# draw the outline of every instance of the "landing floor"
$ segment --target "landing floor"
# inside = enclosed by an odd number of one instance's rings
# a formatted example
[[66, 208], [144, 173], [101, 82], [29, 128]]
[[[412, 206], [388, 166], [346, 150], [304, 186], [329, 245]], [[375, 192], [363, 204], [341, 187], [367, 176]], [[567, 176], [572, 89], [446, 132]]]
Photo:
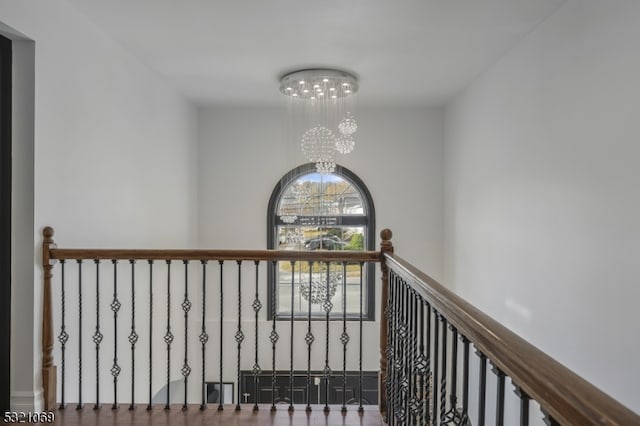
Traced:
[[305, 413], [305, 406], [296, 406], [294, 412], [290, 414], [287, 410], [287, 406], [278, 406], [278, 410], [272, 413], [269, 405], [261, 405], [259, 411], [254, 412], [251, 405], [243, 405], [241, 411], [235, 412], [235, 406], [225, 406], [224, 411], [217, 411], [217, 406], [212, 405], [202, 412], [196, 404], [184, 412], [180, 405], [172, 406], [171, 410], [165, 410], [160, 404], [150, 411], [146, 411], [146, 406], [140, 405], [134, 410], [128, 410], [128, 406], [124, 405], [116, 410], [112, 410], [110, 405], [105, 405], [99, 410], [94, 410], [92, 406], [88, 405], [77, 411], [74, 405], [68, 405], [65, 410], [55, 410], [55, 425], [82, 426], [161, 426], [212, 425], [241, 426], [258, 425], [281, 426], [377, 426], [383, 425], [377, 406], [364, 406], [364, 413], [358, 414], [356, 406], [349, 406], [346, 413], [342, 414], [339, 406], [333, 406], [328, 414], [323, 413], [323, 406], [312, 406], [312, 413]]

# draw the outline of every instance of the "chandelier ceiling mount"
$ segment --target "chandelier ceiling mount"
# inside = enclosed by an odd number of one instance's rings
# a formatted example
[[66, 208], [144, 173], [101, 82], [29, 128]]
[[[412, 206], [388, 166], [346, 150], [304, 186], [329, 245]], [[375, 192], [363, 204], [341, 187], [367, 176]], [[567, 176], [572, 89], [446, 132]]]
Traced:
[[287, 99], [293, 137], [300, 142], [302, 151], [307, 160], [315, 163], [318, 173], [331, 173], [335, 171], [337, 154], [349, 154], [355, 147], [354, 133], [359, 129], [354, 115], [355, 105], [355, 95], [359, 90], [358, 77], [348, 72], [335, 69], [314, 68], [295, 71], [283, 76], [280, 81], [280, 91]]

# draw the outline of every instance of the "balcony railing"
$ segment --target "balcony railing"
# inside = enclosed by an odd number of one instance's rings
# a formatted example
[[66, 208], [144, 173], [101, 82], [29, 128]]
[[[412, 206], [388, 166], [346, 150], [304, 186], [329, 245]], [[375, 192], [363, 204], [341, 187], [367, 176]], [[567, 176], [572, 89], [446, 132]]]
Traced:
[[[548, 425], [640, 425], [640, 417], [394, 254], [390, 230], [382, 230], [380, 251], [177, 250], [61, 249], [53, 243], [53, 229], [46, 227], [43, 233], [44, 300], [43, 311], [43, 384], [46, 409], [63, 408], [71, 402], [79, 409], [89, 400], [97, 410], [105, 401], [115, 408], [124, 403], [132, 409], [143, 400], [149, 410], [160, 404], [169, 410], [178, 397], [184, 410], [196, 402], [202, 410], [208, 405], [207, 384], [216, 381], [222, 394], [225, 382], [234, 383], [235, 410], [259, 410], [259, 394], [268, 395], [272, 412], [282, 404], [290, 411], [302, 400], [307, 411], [312, 410], [311, 388], [319, 377], [323, 395], [318, 395], [325, 411], [331, 410], [330, 400], [338, 400], [341, 412], [363, 411], [363, 352], [370, 353], [368, 342], [364, 342], [362, 286], [360, 282], [359, 316], [348, 318], [345, 305], [340, 319], [333, 316], [327, 275], [327, 296], [321, 304], [326, 315], [322, 321], [312, 321], [310, 308], [305, 322], [293, 315], [286, 321], [264, 318], [266, 264], [289, 261], [292, 271], [305, 265], [310, 272], [315, 264], [342, 264], [345, 289], [347, 265], [381, 264], [380, 319], [376, 324], [380, 329], [379, 410], [389, 425], [484, 425], [488, 418], [498, 425], [511, 424], [504, 414], [516, 410], [519, 424], [528, 425], [531, 420], [543, 417]], [[495, 392], [488, 393], [487, 361], [495, 374]], [[518, 403], [506, 397], [506, 377], [512, 380]], [[253, 395], [243, 393], [240, 384], [253, 381]], [[532, 399], [542, 411], [538, 417], [530, 408]], [[225, 399], [218, 394], [218, 410], [224, 410]], [[55, 351], [59, 369], [54, 364], [54, 340], [59, 341]], [[288, 385], [275, 382], [288, 374]], [[291, 299], [295, 290], [292, 272]], [[171, 395], [177, 386], [181, 396]], [[272, 377], [266, 386], [265, 375]]]

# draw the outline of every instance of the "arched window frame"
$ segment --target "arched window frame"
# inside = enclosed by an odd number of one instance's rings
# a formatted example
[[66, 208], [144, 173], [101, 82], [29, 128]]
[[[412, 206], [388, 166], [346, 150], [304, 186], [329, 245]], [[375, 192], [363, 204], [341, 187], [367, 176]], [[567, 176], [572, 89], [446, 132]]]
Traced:
[[[357, 175], [345, 167], [337, 165], [333, 175], [337, 175], [351, 183], [361, 193], [365, 214], [356, 216], [340, 216], [343, 221], [340, 225], [356, 225], [365, 227], [365, 239], [364, 246], [365, 250], [375, 250], [375, 210], [373, 200], [367, 187]], [[278, 245], [277, 226], [281, 223], [277, 211], [280, 200], [288, 186], [303, 176], [316, 171], [315, 163], [307, 163], [293, 169], [284, 175], [276, 185], [269, 200], [267, 212], [267, 249], [277, 249]], [[366, 312], [362, 319], [366, 321], [375, 321], [375, 266], [372, 262], [364, 265], [365, 279], [363, 283], [366, 289], [367, 298]], [[275, 301], [277, 295], [273, 294], [278, 273], [277, 268], [273, 263], [268, 263], [268, 287], [267, 310], [269, 319], [290, 319], [290, 315], [277, 315]], [[308, 318], [306, 314], [297, 314], [294, 318], [300, 320]], [[347, 316], [347, 320], [355, 320], [360, 318]]]

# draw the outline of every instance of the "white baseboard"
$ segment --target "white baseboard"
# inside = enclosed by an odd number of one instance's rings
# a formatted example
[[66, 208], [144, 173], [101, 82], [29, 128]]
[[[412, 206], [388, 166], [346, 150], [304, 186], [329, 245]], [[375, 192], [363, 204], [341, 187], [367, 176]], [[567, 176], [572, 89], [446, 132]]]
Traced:
[[38, 390], [34, 391], [12, 391], [11, 394], [10, 407], [12, 411], [23, 412], [40, 412], [43, 407], [43, 399], [42, 390]]

